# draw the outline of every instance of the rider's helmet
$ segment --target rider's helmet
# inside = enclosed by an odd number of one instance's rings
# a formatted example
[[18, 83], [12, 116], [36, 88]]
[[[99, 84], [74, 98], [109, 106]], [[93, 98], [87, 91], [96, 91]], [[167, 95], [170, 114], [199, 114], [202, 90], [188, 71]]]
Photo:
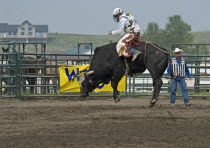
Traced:
[[120, 15], [124, 14], [123, 13], [122, 9], [120, 8], [115, 8], [113, 12], [113, 18], [115, 22], [119, 22], [119, 19]]

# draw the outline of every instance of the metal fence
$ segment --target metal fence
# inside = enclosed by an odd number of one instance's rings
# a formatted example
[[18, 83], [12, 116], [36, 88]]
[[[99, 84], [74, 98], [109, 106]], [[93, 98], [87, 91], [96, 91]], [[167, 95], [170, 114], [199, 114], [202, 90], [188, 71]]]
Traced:
[[[54, 54], [34, 53], [36, 54], [29, 53], [25, 53], [15, 52], [13, 53], [4, 53], [0, 54], [0, 60], [1, 58], [0, 67], [0, 98], [8, 97], [21, 98], [27, 97], [46, 96], [44, 97], [53, 96], [79, 96], [79, 93], [58, 93], [59, 85], [59, 73], [58, 68], [62, 65], [76, 65], [89, 64], [93, 55], [80, 55]], [[195, 81], [195, 86], [188, 88], [189, 90], [190, 96], [210, 96], [209, 89], [210, 91], [210, 63], [209, 56], [202, 55], [198, 56], [185, 56], [189, 68]], [[147, 95], [151, 95], [153, 90], [152, 79], [147, 70], [145, 73], [140, 75], [136, 75], [132, 78], [128, 76], [127, 79], [126, 88], [125, 92], [122, 92], [122, 95], [129, 96]], [[160, 95], [169, 96], [170, 80], [165, 72], [162, 79], [163, 80], [163, 84]], [[105, 93], [101, 92], [101, 93], [96, 92], [91, 94], [94, 96], [111, 96], [112, 92]], [[180, 91], [177, 92], [180, 94]]]
[[[202, 55], [198, 55], [192, 56], [182, 56], [184, 57], [186, 61], [191, 74], [195, 82], [193, 86], [192, 87], [188, 87], [189, 96], [200, 97], [210, 97], [210, 56]], [[144, 74], [134, 76], [132, 79], [132, 77], [128, 77], [127, 82], [127, 91], [128, 95], [134, 96], [139, 95], [151, 95], [153, 90], [152, 79], [148, 71], [147, 71], [143, 73]], [[170, 79], [166, 71], [165, 72], [162, 78], [163, 82], [163, 85], [161, 89], [160, 95], [165, 96], [169, 96], [170, 88]], [[182, 95], [181, 94], [181, 90], [179, 86], [178, 88], [178, 96]], [[188, 78], [185, 79], [188, 80]]]
[[0, 60], [1, 58], [0, 67], [0, 97], [12, 97], [19, 98], [31, 96], [48, 96], [63, 95], [58, 93], [59, 85], [59, 66], [64, 65], [68, 66], [70, 65], [74, 65], [89, 64], [92, 56], [90, 55], [79, 55], [81, 59], [78, 59], [78, 55], [54, 54], [41, 54], [23, 53], [15, 52], [13, 53], [4, 53], [0, 54]]

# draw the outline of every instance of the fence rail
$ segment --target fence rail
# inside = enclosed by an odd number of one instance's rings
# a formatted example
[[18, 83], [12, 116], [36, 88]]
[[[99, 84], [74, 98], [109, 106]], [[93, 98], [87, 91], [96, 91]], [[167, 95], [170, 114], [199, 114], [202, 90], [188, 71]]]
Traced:
[[[0, 54], [0, 94], [0, 98], [9, 97], [22, 98], [26, 97], [47, 96], [79, 96], [79, 93], [58, 93], [59, 85], [59, 66], [64, 65], [68, 66], [73, 65], [78, 65], [89, 64], [92, 58], [92, 55], [64, 54], [54, 54], [34, 53], [36, 54], [29, 53], [25, 53], [13, 52], [15, 53]], [[185, 56], [189, 68], [193, 78], [195, 79], [195, 86], [188, 88], [190, 96], [200, 97], [205, 96], [210, 96], [210, 60], [206, 60], [209, 56], [202, 55], [196, 56]], [[147, 70], [146, 72], [140, 75], [134, 75], [134, 77], [127, 76], [126, 91], [121, 93], [126, 96], [151, 95], [153, 90], [152, 78]], [[160, 95], [165, 96], [169, 96], [170, 80], [165, 72], [162, 78], [163, 84]], [[96, 92], [91, 94], [93, 96], [111, 96], [112, 92], [105, 93], [101, 92], [101, 93]], [[180, 90], [179, 90], [177, 95], [181, 95]]]

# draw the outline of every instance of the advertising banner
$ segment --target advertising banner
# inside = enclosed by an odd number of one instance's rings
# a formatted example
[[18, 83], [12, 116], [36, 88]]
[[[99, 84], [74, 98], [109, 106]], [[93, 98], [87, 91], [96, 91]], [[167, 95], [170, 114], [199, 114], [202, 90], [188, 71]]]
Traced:
[[[88, 72], [90, 65], [80, 65], [76, 66], [61, 66], [59, 67], [60, 81], [60, 87], [59, 92], [80, 92], [79, 78], [77, 76], [81, 73], [86, 72], [84, 73]], [[112, 86], [111, 88], [111, 83], [107, 84], [102, 83], [93, 91], [113, 91]], [[126, 77], [124, 76], [121, 80], [118, 85], [118, 91], [125, 91], [125, 89]]]

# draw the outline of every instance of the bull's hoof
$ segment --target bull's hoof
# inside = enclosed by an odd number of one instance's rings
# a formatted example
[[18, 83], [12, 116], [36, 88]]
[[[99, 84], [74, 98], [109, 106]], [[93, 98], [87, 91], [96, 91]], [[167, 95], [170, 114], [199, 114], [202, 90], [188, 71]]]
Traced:
[[86, 96], [85, 95], [81, 95], [81, 98], [86, 98]]
[[149, 107], [152, 107], [156, 104], [151, 102], [150, 102], [149, 105]]
[[158, 100], [159, 99], [152, 99], [149, 105], [149, 107], [153, 107], [156, 103]]
[[115, 103], [121, 102], [120, 101], [121, 99], [119, 95], [115, 100], [114, 98]]

